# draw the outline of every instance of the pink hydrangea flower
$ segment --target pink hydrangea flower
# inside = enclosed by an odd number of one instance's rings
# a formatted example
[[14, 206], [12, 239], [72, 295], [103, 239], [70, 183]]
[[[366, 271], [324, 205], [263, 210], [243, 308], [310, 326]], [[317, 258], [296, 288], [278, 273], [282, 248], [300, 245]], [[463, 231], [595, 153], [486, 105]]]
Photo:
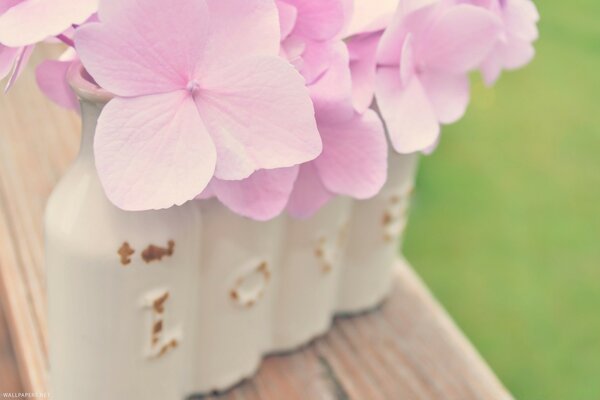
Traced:
[[74, 24], [80, 24], [87, 20], [97, 9], [99, 0], [3, 0], [0, 4], [0, 43], [10, 47], [21, 47], [34, 44], [42, 41], [49, 37], [59, 35]]
[[21, 74], [29, 59], [33, 50], [33, 46], [28, 46], [16, 48], [8, 47], [0, 44], [0, 80], [2, 80], [8, 76], [9, 78], [5, 88], [5, 92], [9, 90]]
[[336, 195], [346, 195], [360, 199], [370, 198], [379, 192], [387, 177], [387, 159], [388, 149], [382, 122], [375, 112], [370, 110], [362, 114], [355, 112], [349, 103], [340, 102], [333, 106], [316, 110], [317, 123], [323, 143], [323, 153], [313, 161], [294, 167], [275, 170], [262, 170], [255, 173], [249, 178], [241, 181], [226, 181], [214, 179], [207, 190], [200, 198], [216, 197], [225, 205], [238, 214], [258, 220], [268, 220], [278, 215], [285, 209], [295, 218], [306, 218], [311, 216]]
[[335, 42], [341, 40], [341, 34], [350, 16], [351, 11], [346, 0], [276, 0], [280, 18], [281, 34], [281, 53], [295, 65], [305, 78], [308, 86], [320, 78], [330, 67], [335, 58]]
[[345, 195], [358, 199], [366, 199], [378, 194], [387, 179], [387, 143], [381, 120], [374, 111], [370, 110], [362, 114], [353, 111], [351, 115], [341, 118], [328, 115], [317, 115], [317, 120], [323, 141], [323, 153], [314, 161], [301, 165], [299, 174], [287, 205], [287, 210], [294, 218], [306, 218], [311, 216], [336, 195]]
[[79, 104], [76, 96], [70, 87], [67, 81], [67, 72], [73, 62], [77, 59], [76, 54], [73, 48], [70, 48], [62, 54], [58, 60], [45, 60], [36, 68], [36, 80], [41, 91], [52, 101], [61, 107], [75, 111], [79, 111]]
[[500, 21], [494, 14], [480, 7], [465, 4], [455, 5], [440, 1], [416, 0], [402, 0], [388, 28], [383, 32], [366, 33], [354, 36], [349, 44], [354, 85], [355, 106], [360, 110], [369, 107], [374, 96], [385, 121], [395, 150], [400, 153], [409, 153], [431, 149], [438, 140], [440, 125], [455, 122], [464, 115], [469, 99], [469, 72], [479, 67], [496, 42], [500, 31]]
[[10, 75], [5, 91], [9, 90], [24, 69], [36, 43], [53, 36], [59, 35], [71, 28], [72, 24], [81, 24], [96, 11], [98, 0], [0, 0], [0, 80]]
[[387, 176], [387, 143], [382, 122], [375, 112], [368, 110], [357, 112], [352, 105], [352, 82], [350, 71], [348, 49], [340, 42], [332, 44], [334, 56], [326, 73], [318, 80], [308, 85], [315, 106], [317, 123], [323, 142], [323, 153], [315, 160], [300, 166], [299, 174], [287, 206], [288, 213], [297, 218], [306, 218], [311, 216], [336, 195], [344, 195], [359, 199], [367, 199], [377, 194], [385, 183]]
[[237, 182], [214, 179], [202, 198], [214, 196], [236, 213], [258, 220], [271, 219], [286, 209], [293, 217], [303, 218], [311, 216], [335, 195], [346, 195], [362, 199], [374, 196], [384, 184], [387, 176], [387, 144], [382, 124], [374, 112], [360, 114], [354, 111], [351, 102], [351, 81], [347, 48], [340, 38], [351, 14], [348, 1], [338, 0], [286, 0], [278, 1], [281, 29], [281, 51], [298, 69], [303, 75], [315, 106], [317, 124], [323, 143], [323, 152], [316, 160], [295, 167], [268, 171], [259, 171], [246, 180]]
[[350, 37], [358, 34], [362, 34], [380, 31], [384, 30], [389, 24], [398, 6], [398, 0], [354, 0], [352, 18], [345, 32], [346, 37]]
[[269, 220], [280, 214], [285, 208], [295, 183], [299, 170], [298, 166], [285, 168], [255, 171], [250, 177], [240, 181], [228, 181], [214, 178], [207, 188], [197, 199], [201, 200], [215, 197], [232, 211], [242, 216], [261, 221]]
[[[67, 79], [67, 72], [73, 63], [80, 62], [74, 47], [73, 40], [75, 29], [74, 27], [68, 29], [60, 35], [62, 39], [47, 39], [46, 42], [64, 42], [71, 43], [71, 46], [60, 56], [58, 60], [46, 60], [39, 64], [36, 70], [36, 80], [41, 91], [53, 102], [61, 107], [74, 111], [79, 112], [79, 101], [70, 86]], [[97, 14], [93, 13], [81, 26], [93, 22], [98, 22]]]
[[535, 52], [533, 44], [538, 38], [537, 22], [539, 21], [539, 14], [535, 5], [531, 0], [452, 0], [461, 3], [467, 3], [482, 7], [496, 14], [502, 21], [502, 32], [492, 50], [480, 66], [486, 84], [491, 85], [495, 83], [503, 70], [513, 70], [523, 67], [533, 59]]
[[172, 0], [167, 8], [163, 0], [125, 0], [117, 2], [106, 0], [100, 3], [99, 16], [101, 23], [90, 24], [77, 30], [75, 38], [77, 51], [85, 67], [100, 85], [117, 96], [105, 106], [98, 123], [95, 142], [96, 166], [107, 195], [119, 207], [129, 210], [160, 209], [184, 203], [200, 194], [214, 176], [223, 180], [242, 180], [258, 170], [290, 167], [313, 159], [321, 153], [322, 145], [316, 126], [313, 108], [302, 78], [289, 63], [279, 57], [279, 27], [276, 7], [271, 0]]

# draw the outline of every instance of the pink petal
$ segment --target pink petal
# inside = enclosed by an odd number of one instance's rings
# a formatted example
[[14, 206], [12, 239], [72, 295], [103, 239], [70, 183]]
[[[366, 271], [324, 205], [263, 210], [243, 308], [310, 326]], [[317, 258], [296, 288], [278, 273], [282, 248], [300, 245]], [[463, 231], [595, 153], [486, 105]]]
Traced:
[[530, 42], [524, 41], [513, 37], [509, 37], [506, 42], [498, 42], [494, 49], [488, 55], [482, 64], [481, 69], [486, 85], [490, 86], [496, 82], [500, 75], [503, 69], [512, 70], [520, 68], [528, 64], [535, 57], [535, 50], [533, 46]]
[[304, 65], [304, 61], [302, 57], [304, 52], [306, 48], [306, 41], [298, 36], [290, 36], [281, 43], [280, 55], [284, 58], [288, 60], [299, 71], [301, 71]]
[[36, 78], [38, 85], [43, 93], [59, 106], [76, 111], [80, 110], [77, 98], [67, 82], [66, 73], [73, 61], [64, 61], [46, 60], [39, 65], [36, 70]]
[[511, 70], [520, 68], [531, 62], [535, 55], [535, 50], [531, 42], [525, 41], [515, 38], [510, 38], [506, 44], [501, 44], [499, 49], [503, 63], [504, 68]]
[[422, 9], [429, 6], [438, 4], [442, 1], [438, 0], [401, 0], [398, 7], [398, 11], [405, 17], [414, 12]]
[[377, 51], [377, 61], [379, 65], [390, 66], [397, 65], [401, 57], [406, 37], [409, 34], [416, 36], [420, 39], [422, 31], [429, 26], [441, 7], [429, 0], [409, 0], [400, 2], [396, 11], [387, 28], [381, 38]]
[[106, 105], [99, 119], [95, 139], [95, 154], [98, 173], [108, 197], [115, 205], [123, 209], [132, 211], [167, 208], [174, 205], [180, 205], [193, 198], [202, 192], [213, 176], [216, 160], [216, 153], [213, 143], [200, 118], [197, 109], [188, 92], [180, 91], [171, 93], [133, 98], [115, 98]]
[[353, 100], [354, 107], [360, 112], [366, 111], [370, 106], [373, 101], [376, 69], [376, 55], [377, 47], [381, 34], [370, 34], [366, 35], [360, 35], [353, 38], [348, 42], [348, 47], [350, 54], [350, 67], [352, 80]]
[[421, 74], [420, 79], [423, 86], [432, 105], [438, 120], [443, 124], [449, 124], [457, 121], [464, 116], [469, 102], [470, 93], [469, 92], [470, 85], [468, 76], [465, 74], [458, 75], [432, 72], [433, 73], [425, 73]]
[[18, 49], [12, 73], [5, 88], [5, 92], [8, 92], [22, 73], [30, 58], [34, 48], [34, 46], [26, 46]]
[[220, 201], [234, 212], [242, 216], [262, 221], [274, 218], [284, 210], [287, 204], [300, 168], [296, 167], [270, 170], [259, 170], [246, 179], [239, 181], [226, 181], [214, 179], [210, 186]]
[[524, 41], [531, 42], [535, 41], [538, 37], [538, 32], [536, 23], [539, 18], [535, 5], [530, 0], [513, 0], [508, 1], [503, 14], [504, 18], [505, 28], [508, 33], [513, 36]]
[[322, 145], [314, 117], [314, 110], [302, 77], [290, 64], [279, 58], [271, 57], [257, 57], [235, 65], [223, 65], [221, 69], [203, 77], [201, 86], [196, 97], [198, 109], [214, 140], [219, 154], [216, 173], [217, 178], [228, 180], [238, 180], [246, 178], [253, 172], [260, 169], [272, 169], [290, 167], [314, 159], [321, 153]]
[[312, 40], [323, 41], [334, 38], [342, 29], [345, 23], [346, 11], [346, 7], [343, 0], [282, 0], [296, 7], [298, 14], [296, 25], [293, 34], [305, 37]]
[[434, 144], [440, 134], [440, 128], [434, 110], [420, 81], [416, 76], [402, 87], [398, 70], [394, 68], [380, 68], [377, 75], [376, 91], [377, 103], [385, 121], [390, 139], [395, 150], [400, 153], [405, 154], [420, 151]]
[[385, 29], [389, 21], [398, 7], [398, 0], [354, 0], [354, 8], [351, 21], [346, 32], [347, 36], [378, 31]]
[[323, 141], [323, 153], [314, 162], [324, 185], [331, 192], [361, 199], [369, 198], [377, 194], [384, 184], [387, 177], [387, 161], [388, 149], [384, 130], [381, 120], [374, 111], [370, 110], [363, 115], [355, 114], [352, 118], [342, 122], [319, 121], [319, 127]]
[[11, 71], [13, 69], [16, 58], [20, 48], [13, 48], [4, 46], [0, 43], [0, 80], [4, 79]]
[[427, 31], [415, 45], [415, 58], [426, 68], [458, 73], [463, 73], [478, 67], [495, 44], [500, 32], [500, 20], [492, 13], [482, 8], [469, 5], [456, 5], [448, 8]]
[[540, 18], [539, 12], [534, 2], [530, 0], [508, 0], [507, 3], [513, 3], [519, 8], [519, 12], [526, 18], [534, 22], [538, 22]]
[[[281, 35], [278, 10], [273, 0], [206, 0], [210, 11], [210, 36], [206, 51], [206, 55], [197, 69], [195, 76], [199, 78], [209, 70], [220, 70], [224, 66], [234, 63], [238, 60], [259, 55], [274, 56], [279, 54]], [[172, 7], [170, 2], [168, 7]]]
[[[323, 42], [305, 41], [305, 48], [302, 57], [302, 64], [299, 70], [304, 77], [307, 85], [311, 85], [325, 73], [326, 73], [336, 55], [336, 49], [335, 45], [338, 43], [333, 41]], [[342, 42], [339, 43], [343, 46]]]
[[216, 179], [217, 178], [213, 178], [213, 179], [199, 195], [195, 197], [195, 200], [203, 200], [210, 199], [216, 197], [216, 195], [213, 189], [213, 184]]
[[402, 51], [400, 59], [400, 76], [402, 84], [404, 85], [412, 79], [416, 72], [416, 69], [412, 41], [413, 43], [413, 35], [409, 33], [406, 37], [402, 47]]
[[161, 93], [184, 88], [192, 78], [195, 69], [204, 52], [204, 46], [207, 39], [209, 18], [208, 9], [204, 0], [172, 0], [166, 8], [163, 0], [122, 0], [118, 1], [103, 1], [100, 11], [100, 19], [104, 22], [87, 24], [76, 31], [75, 39], [77, 51], [86, 69], [101, 86], [114, 94], [125, 97]]
[[0, 16], [0, 42], [8, 46], [17, 47], [35, 44], [51, 36], [56, 36], [74, 24], [81, 24], [98, 9], [98, 0], [55, 0], [51, 1], [37, 0], [28, 0], [15, 5]]
[[335, 114], [336, 118], [347, 119], [353, 115], [352, 102], [352, 83], [349, 66], [349, 57], [347, 47], [341, 42], [329, 46], [332, 53], [329, 68], [316, 82], [309, 86], [310, 95], [316, 110], [320, 117], [324, 117], [329, 114]]
[[281, 40], [286, 39], [291, 33], [296, 23], [298, 11], [294, 6], [283, 1], [279, 0], [280, 1], [276, 1], [277, 9], [278, 7], [281, 35]]
[[314, 164], [315, 163], [308, 163], [300, 166], [300, 170], [292, 193], [287, 206], [288, 213], [293, 217], [303, 219], [311, 217], [313, 215], [330, 200], [335, 196], [326, 189], [321, 180]]
[[1, 0], [0, 3], [0, 15], [4, 14], [7, 10], [20, 3], [24, 1], [25, 0]]
[[502, 71], [502, 66], [503, 62], [499, 51], [492, 50], [488, 56], [483, 62], [480, 68], [483, 78], [484, 82], [487, 86], [491, 86], [496, 83], [500, 76]]

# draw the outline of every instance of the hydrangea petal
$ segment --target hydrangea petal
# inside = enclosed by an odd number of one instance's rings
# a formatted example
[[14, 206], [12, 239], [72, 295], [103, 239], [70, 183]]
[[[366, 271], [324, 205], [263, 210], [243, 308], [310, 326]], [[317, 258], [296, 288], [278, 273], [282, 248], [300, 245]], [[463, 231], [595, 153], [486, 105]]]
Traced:
[[438, 119], [443, 124], [450, 124], [455, 122], [464, 116], [470, 99], [470, 86], [468, 76], [464, 74], [450, 74], [433, 72], [420, 74], [420, 80], [431, 103]]
[[125, 97], [161, 93], [184, 88], [193, 77], [193, 73], [203, 54], [208, 32], [208, 9], [204, 0], [172, 0], [166, 8], [163, 0], [120, 0], [119, 2], [103, 1], [100, 11], [100, 19], [104, 22], [88, 24], [77, 30], [75, 37], [77, 51], [86, 69], [102, 87], [117, 95]]
[[279, 54], [280, 40], [280, 28], [277, 8], [273, 0], [206, 0], [210, 11], [210, 36], [206, 51], [206, 55], [197, 68], [196, 75], [200, 76], [210, 70], [218, 70], [229, 64], [234, 60], [240, 60], [247, 57], [260, 55], [267, 56], [275, 56]]
[[297, 20], [298, 14], [297, 9], [292, 5], [282, 1], [277, 1], [276, 3], [278, 10], [279, 15], [280, 25], [281, 40], [285, 40], [289, 36], [293, 30]]
[[415, 43], [415, 58], [429, 69], [438, 69], [450, 72], [463, 73], [478, 67], [495, 44], [500, 31], [500, 20], [492, 13], [482, 8], [474, 6], [461, 4], [456, 6], [449, 7], [425, 33], [426, 37], [420, 38], [418, 47]]
[[212, 141], [201, 120], [189, 93], [182, 91], [134, 98], [115, 98], [106, 105], [99, 119], [95, 139], [95, 154], [98, 173], [108, 198], [117, 206], [123, 209], [132, 211], [167, 208], [176, 205], [180, 205], [193, 198], [203, 191], [213, 176], [216, 159], [216, 152]]
[[503, 61], [504, 68], [511, 70], [520, 68], [531, 62], [535, 55], [535, 49], [530, 42], [520, 40], [512, 38], [505, 45], [501, 45], [500, 53]]
[[398, 8], [398, 0], [354, 0], [354, 8], [351, 21], [347, 29], [346, 34], [348, 36], [364, 33], [373, 32], [385, 29], [389, 20]]
[[[202, 85], [195, 98], [199, 111], [218, 147], [223, 144], [236, 144], [228, 150], [229, 155], [227, 163], [220, 159], [217, 164], [216, 176], [221, 179], [230, 180], [244, 179], [256, 170], [281, 168], [294, 166], [314, 159], [321, 153], [322, 145], [314, 116], [314, 109], [302, 76], [290, 64], [279, 58], [271, 57], [256, 57], [232, 66], [227, 65], [210, 75], [203, 76]], [[219, 158], [224, 150], [218, 148]]]
[[494, 49], [483, 62], [480, 68], [484, 82], [488, 86], [492, 86], [499, 78], [502, 72], [502, 66], [503, 62], [500, 54], [500, 50]]
[[325, 122], [318, 124], [323, 140], [323, 153], [314, 162], [324, 185], [331, 192], [361, 199], [369, 198], [377, 194], [384, 184], [387, 177], [387, 161], [388, 149], [384, 130], [381, 120], [374, 111], [370, 110], [363, 115], [355, 114], [354, 117], [342, 122], [331, 123]]
[[403, 45], [406, 41], [406, 36], [409, 34], [420, 36], [422, 30], [431, 23], [431, 22], [438, 13], [439, 8], [437, 2], [433, 2], [428, 0], [416, 0], [412, 1], [401, 1], [398, 8], [385, 31], [384, 31], [377, 49], [377, 62], [381, 65], [397, 65], [402, 55]]
[[73, 24], [81, 24], [97, 10], [99, 0], [51, 0], [30, 0], [21, 2], [8, 9], [0, 18], [0, 42], [8, 46], [17, 47], [35, 44], [51, 36], [58, 35]]
[[346, 6], [342, 0], [281, 0], [292, 5], [298, 10], [298, 19], [294, 30], [294, 34], [318, 41], [323, 41], [333, 39], [342, 29], [344, 25], [346, 17]]
[[79, 110], [79, 104], [77, 98], [67, 82], [66, 75], [72, 61], [46, 60], [39, 65], [36, 70], [36, 80], [41, 91], [50, 99], [61, 107], [77, 111]]
[[211, 189], [220, 201], [234, 212], [240, 215], [260, 221], [269, 220], [279, 215], [285, 208], [287, 204], [299, 171], [299, 166], [269, 170], [259, 170], [246, 179], [239, 181], [227, 181], [215, 179], [210, 184]]
[[411, 80], [415, 74], [415, 64], [413, 48], [412, 44], [413, 38], [412, 34], [410, 32], [406, 37], [403, 44], [401, 56], [400, 61], [400, 75], [401, 81], [403, 85]]
[[10, 73], [14, 66], [15, 60], [18, 54], [19, 48], [13, 48], [4, 46], [0, 44], [0, 80], [4, 79]]
[[34, 48], [34, 46], [26, 46], [18, 49], [14, 63], [14, 67], [6, 86], [5, 92], [8, 92], [13, 85], [20, 76], [28, 62], [30, 58]]
[[0, 15], [1, 15], [14, 6], [22, 2], [24, 0], [1, 0], [0, 3]]
[[330, 200], [335, 196], [325, 188], [321, 180], [318, 172], [314, 163], [309, 163], [301, 165], [296, 182], [287, 206], [287, 211], [292, 217], [300, 219], [305, 219], [312, 216]]
[[348, 44], [348, 48], [350, 53], [350, 68], [352, 80], [352, 98], [354, 106], [359, 112], [363, 112], [367, 110], [373, 102], [376, 67], [376, 59], [377, 45], [381, 35], [379, 34], [370, 34], [357, 36], [351, 39]]
[[538, 31], [536, 23], [539, 19], [539, 15], [535, 6], [530, 0], [512, 0], [507, 2], [506, 6], [503, 13], [505, 26], [506, 31], [511, 35], [524, 41], [533, 42], [538, 38]]
[[421, 83], [417, 77], [414, 78], [403, 87], [397, 68], [381, 68], [377, 73], [376, 91], [377, 103], [386, 123], [390, 139], [395, 150], [400, 153], [405, 154], [423, 150], [434, 143], [439, 135], [440, 129], [434, 110]]
[[331, 63], [328, 69], [320, 79], [308, 87], [318, 118], [326, 118], [347, 119], [353, 116], [352, 101], [352, 83], [349, 66], [349, 58], [348, 51], [345, 45], [340, 42], [329, 46], [332, 53]]
[[305, 41], [305, 48], [302, 54], [302, 64], [299, 70], [306, 80], [306, 84], [310, 86], [324, 74], [330, 67], [336, 55], [336, 50], [332, 43], [333, 42], [319, 42]]

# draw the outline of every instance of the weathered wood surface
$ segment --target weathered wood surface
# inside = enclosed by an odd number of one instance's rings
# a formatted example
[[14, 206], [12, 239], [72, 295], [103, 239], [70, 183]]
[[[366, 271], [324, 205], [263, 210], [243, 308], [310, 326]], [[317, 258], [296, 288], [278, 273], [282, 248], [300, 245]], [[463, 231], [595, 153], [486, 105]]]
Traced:
[[[337, 319], [330, 333], [297, 353], [267, 358], [255, 378], [218, 397], [226, 399], [355, 399], [360, 400], [395, 399], [508, 399], [512, 398], [409, 267], [401, 263], [398, 272], [398, 284], [391, 298], [380, 310], [357, 317]], [[9, 95], [0, 97], [0, 277], [0, 298], [4, 306], [17, 357], [23, 390], [43, 392], [47, 389], [47, 345], [45, 335], [45, 281], [43, 263], [42, 219], [45, 202], [54, 185], [76, 154], [79, 140], [79, 122], [76, 115], [59, 109], [42, 97], [35, 85], [31, 66]], [[55, 49], [39, 49], [34, 61], [43, 55], [56, 54]], [[0, 382], [11, 378], [0, 368]], [[0, 341], [3, 352], [6, 341]]]
[[11, 342], [4, 313], [0, 305], [0, 393], [17, 393], [23, 390], [19, 374], [18, 373], [16, 360], [13, 346]]

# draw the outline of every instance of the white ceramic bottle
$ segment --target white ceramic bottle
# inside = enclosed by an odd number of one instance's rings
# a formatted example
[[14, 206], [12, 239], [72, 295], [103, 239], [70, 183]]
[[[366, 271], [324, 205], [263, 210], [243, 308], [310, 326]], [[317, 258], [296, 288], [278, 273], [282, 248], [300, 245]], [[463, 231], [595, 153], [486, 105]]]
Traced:
[[188, 370], [191, 339], [189, 321], [195, 294], [194, 285], [198, 284], [199, 244], [201, 240], [201, 215], [193, 205], [149, 212], [125, 212], [113, 206], [105, 196], [95, 169], [93, 153], [93, 139], [97, 118], [110, 96], [83, 77], [81, 65], [74, 65], [69, 72], [69, 81], [82, 102], [83, 134], [79, 156], [52, 193], [47, 205], [45, 220], [46, 258], [49, 313], [50, 376], [52, 397], [61, 400], [129, 400], [134, 399], [159, 400], [184, 398], [182, 371]]
[[227, 389], [253, 374], [260, 364], [262, 357], [271, 347], [270, 338], [273, 302], [276, 301], [273, 283], [277, 278], [279, 256], [283, 240], [284, 220], [279, 218], [266, 222], [258, 222], [234, 214], [216, 200], [198, 201], [197, 207], [202, 211], [204, 232], [202, 242], [203, 251], [202, 260], [197, 266], [200, 272], [198, 284], [198, 313], [195, 321], [196, 327], [194, 335], [195, 346], [191, 380], [188, 386], [188, 393], [199, 394]]
[[305, 220], [297, 220], [287, 217], [286, 232], [286, 239], [280, 265], [279, 278], [277, 282], [277, 300], [274, 304], [273, 341], [272, 351], [285, 352], [293, 350], [307, 343], [312, 339], [327, 332], [331, 324], [336, 307], [336, 297], [341, 267], [341, 257], [344, 251], [352, 201], [345, 197], [337, 197], [324, 207], [314, 216]]
[[401, 237], [407, 222], [407, 215], [418, 163], [418, 154], [401, 155], [391, 151], [389, 157], [388, 180], [379, 194], [372, 199], [354, 202], [347, 246], [343, 259], [343, 268], [340, 278], [337, 311], [342, 314], [355, 314], [371, 309], [380, 304], [390, 291], [393, 279], [393, 269], [399, 255]]

